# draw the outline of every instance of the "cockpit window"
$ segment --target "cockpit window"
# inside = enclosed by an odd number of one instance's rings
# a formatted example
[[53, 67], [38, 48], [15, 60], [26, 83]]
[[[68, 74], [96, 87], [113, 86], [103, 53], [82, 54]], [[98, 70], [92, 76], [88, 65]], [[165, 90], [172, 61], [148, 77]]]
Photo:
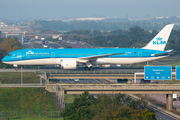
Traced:
[[8, 56], [11, 56], [11, 54], [8, 54]]

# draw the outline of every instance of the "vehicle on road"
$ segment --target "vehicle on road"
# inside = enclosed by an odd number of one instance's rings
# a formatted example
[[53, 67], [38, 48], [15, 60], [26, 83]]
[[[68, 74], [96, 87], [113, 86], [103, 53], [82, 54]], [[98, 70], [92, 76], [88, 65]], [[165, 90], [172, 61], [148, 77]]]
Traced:
[[178, 100], [180, 100], [179, 94], [173, 94], [173, 101]]
[[45, 44], [45, 40], [41, 40], [41, 43], [44, 44]]
[[49, 43], [48, 39], [47, 41], [46, 39], [45, 43]]
[[79, 79], [74, 79], [74, 82], [79, 82]]
[[10, 52], [9, 54], [2, 59], [2, 62], [8, 64], [13, 64], [14, 66], [23, 65], [61, 65], [62, 70], [63, 69], [76, 69], [78, 65], [84, 65], [85, 69], [92, 69], [92, 65], [98, 65], [125, 64], [131, 64], [145, 62], [163, 58], [170, 56], [173, 51], [174, 50], [168, 50], [164, 51], [166, 45], [168, 41], [169, 37], [170, 34], [174, 25], [173, 24], [169, 24], [164, 27], [145, 47], [141, 48], [77, 48], [55, 49], [23, 49]]
[[49, 47], [47, 45], [43, 45], [44, 49], [45, 48]]

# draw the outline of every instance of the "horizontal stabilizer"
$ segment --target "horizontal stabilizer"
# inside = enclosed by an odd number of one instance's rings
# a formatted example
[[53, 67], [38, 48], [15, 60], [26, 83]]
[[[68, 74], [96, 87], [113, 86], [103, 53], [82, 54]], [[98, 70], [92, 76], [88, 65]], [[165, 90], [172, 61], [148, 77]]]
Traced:
[[171, 55], [171, 52], [173, 52], [173, 49], [169, 50], [164, 51], [164, 53], [154, 54], [151, 55], [153, 56], [160, 56], [167, 55]]
[[170, 53], [173, 52], [173, 49], [169, 49], [171, 50], [169, 50], [164, 51]]

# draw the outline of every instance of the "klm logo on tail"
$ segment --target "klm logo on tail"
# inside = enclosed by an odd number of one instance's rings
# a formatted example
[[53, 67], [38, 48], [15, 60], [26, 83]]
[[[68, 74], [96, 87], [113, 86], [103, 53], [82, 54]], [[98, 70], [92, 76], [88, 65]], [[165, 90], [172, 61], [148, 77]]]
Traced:
[[162, 41], [163, 38], [159, 37], [155, 39], [158, 41], [153, 41], [154, 46], [155, 45], [159, 45], [166, 44], [166, 41]]

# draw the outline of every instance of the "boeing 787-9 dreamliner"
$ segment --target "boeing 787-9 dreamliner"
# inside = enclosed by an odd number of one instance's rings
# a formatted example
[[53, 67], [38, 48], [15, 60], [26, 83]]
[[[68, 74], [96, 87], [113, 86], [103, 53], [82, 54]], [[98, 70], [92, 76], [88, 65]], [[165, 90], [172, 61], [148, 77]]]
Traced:
[[51, 49], [24, 49], [16, 50], [11, 52], [6, 56], [2, 59], [2, 62], [8, 64], [12, 64], [15, 68], [19, 65], [61, 65], [62, 70], [63, 69], [76, 69], [78, 65], [83, 64], [85, 67], [85, 69], [92, 69], [92, 65], [113, 64], [129, 64], [145, 62], [154, 60], [162, 58], [168, 57], [173, 50], [169, 50], [165, 51], [164, 50], [169, 38], [169, 36], [171, 32], [174, 25], [173, 24], [169, 24], [164, 27], [145, 47], [141, 48], [79, 48]]

